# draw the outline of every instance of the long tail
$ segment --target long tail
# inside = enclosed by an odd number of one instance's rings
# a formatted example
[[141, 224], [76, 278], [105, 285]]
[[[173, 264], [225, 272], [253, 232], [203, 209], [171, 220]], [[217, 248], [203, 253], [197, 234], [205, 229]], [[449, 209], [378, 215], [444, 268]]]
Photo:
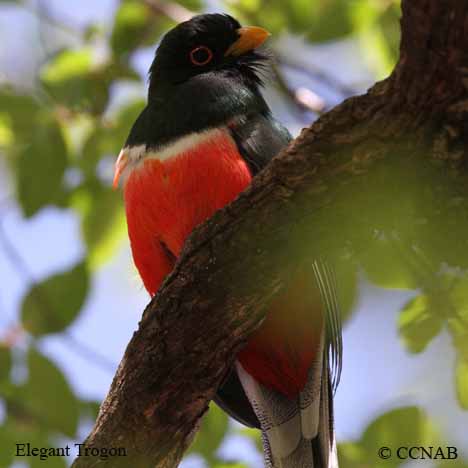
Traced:
[[292, 400], [274, 390], [268, 389], [256, 381], [237, 362], [237, 372], [259, 421], [261, 425], [266, 468], [338, 468], [333, 422], [333, 399], [329, 376], [328, 366], [326, 353], [321, 353], [320, 360], [316, 361], [310, 371], [307, 385], [297, 399]]
[[324, 262], [318, 261], [313, 264], [315, 278], [321, 294], [325, 314], [325, 325], [322, 331], [320, 347], [310, 368], [306, 385], [296, 398], [291, 399], [275, 390], [265, 387], [248, 374], [239, 362], [236, 363], [237, 374], [261, 426], [266, 468], [338, 468], [338, 463], [334, 430], [333, 403], [333, 394], [339, 381], [341, 371], [342, 349], [340, 314], [336, 291], [337, 287], [333, 270]]

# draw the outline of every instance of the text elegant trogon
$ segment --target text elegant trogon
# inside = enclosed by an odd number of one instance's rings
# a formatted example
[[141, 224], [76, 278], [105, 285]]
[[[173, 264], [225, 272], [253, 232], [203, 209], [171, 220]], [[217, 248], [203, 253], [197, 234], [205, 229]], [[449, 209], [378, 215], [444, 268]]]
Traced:
[[[262, 85], [261, 72], [269, 67], [269, 57], [256, 49], [269, 37], [263, 28], [242, 26], [230, 15], [204, 14], [178, 25], [163, 37], [150, 70], [148, 103], [135, 122], [116, 163], [114, 186], [122, 182], [129, 235], [134, 261], [149, 295], [154, 295], [180, 255], [184, 242], [194, 228], [237, 197], [249, 184], [253, 178], [291, 139], [289, 132], [274, 119], [260, 91]], [[336, 468], [337, 464], [333, 422], [332, 386], [337, 379], [341, 361], [341, 338], [334, 275], [325, 262], [317, 261], [299, 264], [285, 288], [274, 297], [264, 321], [237, 356], [236, 364], [218, 392], [215, 401], [233, 417], [245, 424], [262, 430], [266, 465], [277, 468]]]

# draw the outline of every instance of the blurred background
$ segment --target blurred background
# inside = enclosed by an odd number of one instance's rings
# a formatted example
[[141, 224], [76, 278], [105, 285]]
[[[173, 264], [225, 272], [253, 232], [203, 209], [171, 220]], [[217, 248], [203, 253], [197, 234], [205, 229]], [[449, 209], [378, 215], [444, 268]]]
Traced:
[[[363, 92], [377, 80], [387, 77], [398, 57], [400, 2], [392, 0], [227, 0], [223, 1], [105, 0], [0, 0], [0, 467], [67, 467], [70, 459], [14, 458], [14, 443], [29, 442], [34, 446], [62, 446], [86, 438], [127, 344], [149, 299], [139, 280], [131, 260], [120, 192], [111, 191], [113, 164], [133, 122], [144, 106], [148, 69], [162, 33], [197, 12], [229, 12], [242, 22], [266, 27], [273, 33], [270, 45], [276, 60], [265, 93], [274, 113], [295, 135], [324, 112], [348, 97]], [[468, 467], [468, 414], [468, 306], [467, 280], [455, 288], [464, 316], [454, 322], [427, 305], [431, 300], [394, 259], [395, 251], [383, 249], [376, 260], [371, 251], [360, 265], [350, 261], [343, 276], [344, 304], [344, 367], [335, 410], [341, 467]], [[262, 467], [259, 435], [234, 423], [212, 404], [194, 444], [182, 464], [183, 468], [218, 467]], [[458, 461], [380, 460], [376, 453], [380, 446], [402, 446], [457, 446]]]

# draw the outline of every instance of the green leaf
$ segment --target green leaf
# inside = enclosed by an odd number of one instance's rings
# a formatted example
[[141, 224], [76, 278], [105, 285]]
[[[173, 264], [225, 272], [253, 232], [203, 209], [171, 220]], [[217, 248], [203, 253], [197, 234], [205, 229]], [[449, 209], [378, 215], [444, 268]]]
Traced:
[[97, 164], [102, 157], [111, 155], [116, 158], [125, 142], [133, 124], [145, 106], [145, 101], [138, 99], [122, 107], [111, 117], [105, 127], [96, 123], [95, 129], [88, 137], [83, 147], [79, 164], [84, 173], [91, 178], [96, 177], [96, 168]]
[[305, 0], [293, 0], [288, 2], [284, 5], [286, 14], [288, 19], [288, 24], [293, 31], [297, 31], [299, 32], [303, 31], [307, 23], [310, 25], [316, 12], [316, 5], [313, 5], [311, 1]]
[[453, 343], [459, 355], [463, 359], [468, 360], [468, 323], [464, 320], [457, 317], [449, 317], [447, 321], [449, 330], [453, 338]]
[[378, 18], [378, 22], [381, 32], [385, 39], [387, 47], [387, 60], [393, 65], [395, 65], [399, 56], [399, 48], [401, 32], [400, 29], [400, 24], [401, 10], [399, 2], [394, 2], [388, 6]]
[[[327, 0], [319, 2], [311, 2], [307, 0], [290, 0], [286, 2], [282, 0], [241, 0], [229, 4], [236, 14], [244, 17], [251, 23], [264, 27], [275, 35], [286, 29], [298, 34], [304, 35], [313, 42], [331, 41], [349, 34], [353, 31], [352, 22], [348, 10], [349, 0]], [[260, 14], [265, 10], [269, 14]]]
[[17, 401], [30, 416], [39, 427], [48, 432], [58, 432], [72, 438], [76, 436], [79, 419], [79, 403], [60, 369], [46, 357], [32, 347], [28, 354], [28, 364], [29, 378], [25, 385], [18, 389]]
[[392, 70], [395, 64], [395, 59], [391, 54], [386, 38], [382, 30], [377, 24], [360, 32], [359, 36], [361, 48], [365, 60], [378, 79], [382, 79], [388, 76]]
[[[347, 0], [340, 0], [317, 2], [307, 2], [303, 0], [297, 1], [294, 3], [301, 3], [302, 7], [296, 14], [296, 19], [292, 24], [293, 30], [307, 33], [309, 39], [314, 42], [332, 41], [350, 34], [353, 32], [353, 26], [349, 11], [350, 2]], [[307, 13], [308, 9], [312, 10], [312, 17]]]
[[7, 114], [0, 112], [0, 147], [7, 147], [11, 145], [14, 141], [14, 137], [11, 120]]
[[100, 79], [109, 84], [114, 80], [124, 80], [135, 81], [139, 82], [141, 79], [140, 75], [132, 68], [128, 65], [124, 63], [116, 62], [117, 63], [111, 62], [104, 67], [100, 70], [99, 75]]
[[457, 280], [450, 292], [450, 300], [455, 310], [456, 314], [458, 318], [466, 323], [467, 331], [468, 333], [468, 275], [465, 275]]
[[161, 34], [171, 28], [174, 24], [170, 19], [162, 15], [154, 15], [146, 4], [137, 0], [122, 2], [115, 15], [114, 25], [110, 40], [112, 49], [117, 57], [126, 56], [141, 46], [154, 44]]
[[9, 348], [0, 343], [0, 382], [8, 379], [9, 377], [12, 365], [12, 361], [11, 352]]
[[118, 142], [113, 142], [109, 135], [109, 130], [100, 126], [97, 122], [95, 127], [91, 132], [86, 139], [83, 146], [80, 159], [78, 163], [84, 174], [89, 178], [94, 178], [97, 176], [96, 171], [97, 164], [105, 154], [112, 154], [116, 152], [115, 148], [118, 148]]
[[41, 75], [43, 80], [50, 85], [55, 85], [86, 76], [92, 68], [92, 52], [88, 49], [76, 50], [78, 51], [66, 50], [58, 54], [55, 59], [46, 65], [43, 69]]
[[35, 121], [35, 125], [29, 134], [27, 140], [23, 141], [17, 154], [16, 167], [16, 178], [18, 197], [25, 216], [29, 217], [33, 215], [43, 207], [49, 204], [63, 205], [66, 196], [63, 187], [63, 178], [67, 164], [67, 150], [63, 135], [57, 122], [46, 115], [42, 115], [42, 121]]
[[367, 465], [374, 467], [391, 467], [398, 466], [405, 460], [400, 460], [396, 457], [386, 460], [380, 460], [378, 457], [378, 451], [383, 445], [392, 449], [403, 446], [407, 446], [410, 441], [413, 446], [428, 446], [437, 441], [437, 435], [428, 417], [423, 411], [416, 407], [405, 407], [390, 411], [379, 417], [367, 427], [362, 437], [360, 444], [367, 453]]
[[40, 105], [32, 96], [17, 94], [10, 89], [0, 88], [0, 115], [5, 116], [2, 118], [8, 117], [5, 121], [13, 130], [14, 134], [18, 134], [24, 137], [28, 137], [30, 131], [36, 126], [36, 117], [41, 109]]
[[468, 360], [462, 359], [458, 359], [456, 370], [456, 381], [457, 397], [461, 407], [466, 410], [468, 410]]
[[455, 184], [450, 184], [439, 179], [428, 180], [421, 177], [425, 185], [434, 183], [435, 187], [429, 192], [430, 196], [424, 199], [425, 209], [429, 223], [425, 228], [418, 233], [418, 242], [426, 253], [428, 260], [435, 265], [448, 265], [454, 267], [459, 267], [463, 270], [468, 269], [468, 237], [466, 233], [468, 229], [467, 202], [466, 197], [460, 195], [459, 186]]
[[0, 87], [0, 108], [2, 112], [6, 112], [15, 118], [21, 120], [32, 115], [34, 116], [41, 108], [41, 107], [37, 100], [31, 96], [24, 94], [18, 94], [12, 89], [6, 86]]
[[176, 2], [189, 10], [194, 11], [199, 11], [201, 10], [203, 6], [203, 2], [200, 0], [179, 0]]
[[228, 418], [226, 414], [214, 404], [211, 404], [208, 413], [203, 418], [201, 426], [190, 449], [190, 453], [198, 453], [203, 456], [208, 463], [212, 465], [216, 458], [215, 453], [221, 444], [224, 438], [228, 428]]
[[373, 0], [359, 0], [353, 2], [349, 4], [349, 13], [353, 26], [354, 30], [364, 30], [368, 28], [373, 26], [378, 20], [380, 13], [381, 8], [379, 4]]
[[232, 9], [239, 12], [239, 14], [245, 13], [249, 15], [255, 15], [261, 8], [262, 0], [239, 0], [231, 5]]
[[111, 37], [111, 46], [117, 56], [133, 51], [140, 44], [141, 38], [141, 34], [145, 31], [150, 13], [147, 8], [142, 2], [133, 1], [122, 3], [117, 11], [114, 22], [114, 26]]
[[[390, 411], [380, 416], [369, 424], [359, 441], [342, 443], [338, 447], [338, 454], [341, 468], [359, 468], [363, 467], [382, 468], [395, 468], [401, 465], [406, 466], [408, 460], [398, 458], [396, 451], [401, 447], [432, 447], [446, 446], [447, 444], [441, 442], [440, 434], [436, 431], [427, 414], [417, 407], [402, 407]], [[385, 455], [385, 453], [390, 454], [390, 458], [380, 458], [379, 454]], [[382, 452], [380, 448], [389, 448], [388, 452]]]
[[80, 412], [83, 419], [91, 420], [93, 423], [97, 418], [101, 404], [102, 403], [98, 401], [86, 400], [80, 400]]
[[43, 86], [58, 103], [76, 110], [87, 111], [96, 114], [102, 113], [108, 103], [110, 81], [107, 75], [107, 66], [103, 64], [99, 66], [93, 62], [92, 50], [85, 48], [78, 50], [66, 50], [61, 52], [51, 61], [43, 67], [40, 75]]
[[126, 225], [125, 221], [122, 197], [120, 192], [107, 188], [102, 188], [102, 190], [94, 191], [91, 202], [89, 203], [82, 220], [82, 231], [85, 242], [88, 249], [88, 263], [91, 268], [95, 268], [111, 257], [126, 231]]
[[36, 424], [35, 420], [26, 414], [19, 414], [19, 408], [15, 408], [0, 427], [0, 446], [2, 449], [2, 456], [0, 463], [1, 468], [8, 467], [14, 461], [21, 463], [27, 462], [29, 467], [40, 468], [50, 468], [65, 468], [67, 465], [64, 457], [52, 457], [45, 460], [40, 460], [40, 457], [28, 457], [22, 456], [14, 457], [17, 449], [17, 444], [25, 443], [30, 443], [30, 447], [57, 447], [57, 443], [56, 439], [51, 443], [50, 436], [56, 436], [56, 433], [51, 434], [45, 427]]
[[137, 99], [123, 106], [117, 111], [115, 116], [112, 120], [112, 123], [110, 129], [112, 135], [112, 139], [117, 140], [116, 144], [118, 145], [119, 149], [122, 147], [135, 121], [146, 105], [146, 101], [142, 99]]
[[376, 239], [370, 244], [366, 251], [362, 253], [360, 257], [361, 263], [370, 281], [378, 286], [391, 289], [416, 289], [419, 285], [413, 269], [411, 265], [411, 259], [408, 253], [404, 253], [404, 243], [396, 240], [393, 242], [383, 239]]
[[453, 338], [453, 343], [458, 353], [460, 359], [461, 359], [468, 363], [468, 279], [468, 275], [465, 275], [457, 280], [451, 289], [449, 295], [449, 301], [452, 307], [448, 308], [449, 312], [448, 320], [447, 321], [449, 330]]
[[363, 447], [358, 443], [353, 443], [349, 442], [347, 443], [342, 443], [338, 445], [338, 450], [337, 450], [339, 461], [339, 466], [349, 468], [361, 468], [366, 465], [367, 461], [367, 454]]
[[5, 467], [9, 467], [13, 460], [16, 447], [15, 445], [18, 441], [22, 440], [21, 435], [14, 431], [11, 424], [6, 419], [0, 427], [0, 446], [2, 449], [2, 458], [0, 462], [0, 466], [3, 468]]
[[398, 329], [401, 336], [406, 347], [410, 352], [415, 353], [422, 352], [433, 338], [441, 331], [444, 321], [444, 317], [437, 308], [432, 305], [429, 297], [425, 295], [421, 295], [412, 299], [403, 307], [398, 320]]
[[[70, 388], [59, 369], [45, 357], [34, 350], [29, 349], [28, 362], [29, 377], [27, 382], [19, 387], [13, 385], [5, 391], [2, 387], [2, 396], [5, 402], [6, 416], [0, 428], [0, 446], [2, 450], [2, 456], [0, 462], [0, 467], [9, 466], [13, 461], [17, 443], [30, 443], [32, 447], [57, 447], [57, 435], [64, 435], [70, 437], [75, 437], [78, 424], [77, 402]], [[44, 460], [21, 457], [16, 457], [17, 462], [26, 462], [32, 467], [66, 468], [67, 464], [64, 458], [51, 458]]]
[[33, 286], [23, 299], [21, 310], [21, 317], [24, 328], [35, 336], [39, 336], [62, 331], [70, 325], [77, 317], [85, 301], [89, 287], [89, 278], [87, 269], [84, 263], [80, 263], [72, 269], [52, 276], [40, 283]]
[[[266, 28], [272, 35], [278, 35], [287, 28], [287, 19], [284, 2], [277, 0], [267, 2], [264, 0], [240, 0], [235, 2], [230, 2], [229, 6], [235, 16], [247, 23]], [[268, 7], [268, 15], [258, 14], [262, 11]]]

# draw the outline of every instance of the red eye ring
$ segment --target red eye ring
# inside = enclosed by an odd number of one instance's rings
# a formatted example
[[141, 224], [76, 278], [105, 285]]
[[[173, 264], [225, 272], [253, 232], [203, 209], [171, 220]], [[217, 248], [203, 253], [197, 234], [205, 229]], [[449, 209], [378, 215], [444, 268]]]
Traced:
[[[200, 46], [193, 49], [190, 53], [190, 59], [193, 64], [198, 66], [202, 66], [207, 64], [212, 60], [213, 56], [213, 52], [208, 47], [204, 46]], [[203, 60], [196, 59], [196, 55], [200, 53], [201, 52], [205, 52], [207, 57]]]

